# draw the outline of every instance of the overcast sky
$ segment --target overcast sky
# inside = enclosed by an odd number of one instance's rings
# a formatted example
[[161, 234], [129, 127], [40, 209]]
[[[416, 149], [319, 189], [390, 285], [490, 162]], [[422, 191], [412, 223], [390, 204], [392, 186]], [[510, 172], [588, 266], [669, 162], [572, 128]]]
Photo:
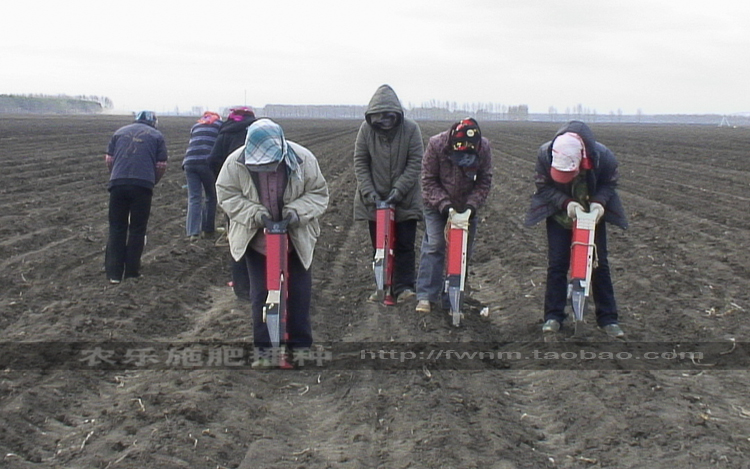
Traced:
[[579, 105], [605, 115], [620, 110], [625, 114], [700, 113], [730, 114], [750, 111], [750, 1], [746, 0], [323, 0], [289, 0], [220, 2], [67, 0], [36, 2], [3, 2], [3, 37], [0, 43], [0, 94], [83, 94], [109, 97], [119, 111], [150, 109], [162, 112], [199, 106], [215, 110], [232, 105], [301, 104], [366, 104], [379, 84], [390, 83], [405, 106], [418, 106], [433, 100], [461, 103], [479, 102], [509, 105], [527, 104], [531, 112], [565, 111]]

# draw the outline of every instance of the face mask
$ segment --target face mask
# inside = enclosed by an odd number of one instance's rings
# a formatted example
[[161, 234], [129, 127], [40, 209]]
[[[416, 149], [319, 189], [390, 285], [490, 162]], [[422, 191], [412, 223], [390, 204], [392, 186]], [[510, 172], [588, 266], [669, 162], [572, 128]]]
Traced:
[[370, 121], [372, 125], [383, 130], [388, 130], [392, 129], [396, 125], [398, 118], [397, 113], [393, 112], [387, 112], [383, 113], [377, 113], [372, 115]]

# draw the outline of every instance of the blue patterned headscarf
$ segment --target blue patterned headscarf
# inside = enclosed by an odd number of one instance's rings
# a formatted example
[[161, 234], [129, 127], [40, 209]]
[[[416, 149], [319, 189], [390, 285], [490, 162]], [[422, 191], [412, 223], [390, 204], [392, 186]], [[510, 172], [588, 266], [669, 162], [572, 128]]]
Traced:
[[277, 167], [282, 161], [286, 164], [289, 174], [299, 177], [299, 158], [285, 139], [282, 128], [276, 123], [269, 119], [259, 119], [249, 126], [247, 131], [244, 154], [245, 165], [252, 171], [275, 171]]

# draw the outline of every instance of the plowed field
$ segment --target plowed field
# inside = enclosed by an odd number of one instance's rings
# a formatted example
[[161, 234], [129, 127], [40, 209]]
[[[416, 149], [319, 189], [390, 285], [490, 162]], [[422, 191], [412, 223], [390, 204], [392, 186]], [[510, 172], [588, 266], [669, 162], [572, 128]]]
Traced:
[[[446, 313], [416, 314], [413, 302], [390, 307], [365, 302], [374, 285], [366, 226], [352, 221], [354, 185], [352, 154], [358, 121], [280, 121], [290, 139], [310, 148], [317, 156], [332, 193], [314, 263], [313, 328], [321, 359], [296, 370], [254, 371], [248, 366], [215, 366], [186, 359], [160, 367], [153, 361], [111, 367], [68, 359], [69, 346], [138, 350], [166, 345], [251, 344], [252, 326], [247, 306], [236, 301], [229, 286], [228, 249], [205, 239], [191, 244], [185, 237], [186, 188], [180, 164], [193, 118], [160, 117], [170, 154], [170, 167], [155, 191], [141, 278], [110, 286], [102, 270], [107, 231], [107, 172], [103, 155], [112, 132], [131, 121], [126, 117], [1, 117], [0, 125], [0, 468], [496, 468], [750, 468], [750, 403], [747, 368], [750, 298], [750, 157], [750, 130], [697, 126], [592, 125], [595, 135], [618, 155], [622, 174], [620, 190], [632, 227], [627, 231], [609, 228], [610, 260], [626, 342], [609, 342], [590, 319], [582, 337], [572, 338], [566, 327], [555, 344], [544, 341], [540, 332], [546, 263], [544, 227], [523, 228], [523, 216], [532, 193], [536, 148], [554, 134], [558, 124], [480, 123], [493, 146], [495, 185], [484, 210], [469, 280], [472, 291], [462, 326], [455, 329]], [[662, 360], [610, 359], [609, 353], [655, 352]], [[450, 123], [420, 122], [425, 140]], [[707, 344], [707, 356], [680, 355]], [[469, 359], [474, 352], [492, 353], [491, 359]], [[596, 359], [579, 360], [582, 351], [598, 354]]]

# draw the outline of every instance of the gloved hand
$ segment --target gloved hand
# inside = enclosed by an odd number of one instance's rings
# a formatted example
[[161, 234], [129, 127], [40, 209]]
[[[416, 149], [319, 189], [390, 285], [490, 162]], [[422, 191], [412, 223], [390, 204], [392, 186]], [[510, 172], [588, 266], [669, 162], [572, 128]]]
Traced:
[[288, 228], [294, 228], [298, 227], [300, 223], [300, 219], [296, 211], [292, 209], [288, 209], [288, 210], [284, 218], [289, 220], [288, 224], [287, 225]]
[[466, 211], [470, 212], [469, 213], [469, 218], [474, 218], [476, 215], [476, 210], [473, 206], [469, 205], [466, 206]]
[[463, 212], [451, 212], [448, 217], [448, 223], [446, 223], [446, 230], [452, 227], [455, 228], [459, 228], [464, 230], [468, 230], [470, 225], [470, 220], [472, 212], [472, 209], [468, 209]]
[[454, 209], [454, 206], [451, 204], [447, 204], [442, 211], [442, 215], [448, 217], [451, 209]]
[[264, 218], [266, 218], [270, 219], [271, 217], [270, 213], [264, 206], [263, 208], [258, 210], [254, 216], [254, 220], [255, 224], [264, 227], [265, 223]]
[[399, 190], [395, 188], [390, 191], [390, 192], [386, 200], [387, 203], [392, 204], [397, 204], [402, 201], [403, 197], [399, 191]]
[[583, 211], [583, 207], [580, 203], [573, 201], [572, 201], [567, 204], [566, 209], [568, 217], [575, 221], [576, 217], [576, 209], [579, 209]]
[[364, 194], [364, 198], [366, 202], [368, 201], [372, 203], [377, 205], [377, 203], [381, 200], [379, 196], [376, 192], [371, 192], [373, 193]]
[[592, 202], [590, 205], [590, 213], [596, 213], [596, 223], [598, 223], [603, 216], [605, 212], [604, 208], [601, 204], [596, 202]]

